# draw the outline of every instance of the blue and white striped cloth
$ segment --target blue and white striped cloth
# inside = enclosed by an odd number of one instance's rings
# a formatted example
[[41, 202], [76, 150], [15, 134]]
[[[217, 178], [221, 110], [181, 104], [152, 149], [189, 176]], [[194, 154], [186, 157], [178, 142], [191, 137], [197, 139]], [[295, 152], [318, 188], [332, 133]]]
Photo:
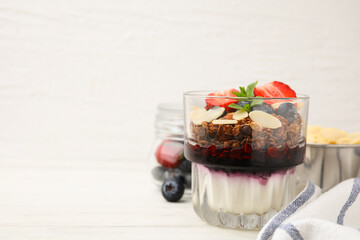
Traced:
[[289, 240], [324, 239], [331, 240], [333, 239], [360, 240], [360, 177], [354, 179], [350, 179], [339, 184], [327, 192], [321, 194], [321, 189], [309, 181], [292, 203], [276, 215], [263, 227], [256, 240], [266, 240], [270, 239], [275, 240]]

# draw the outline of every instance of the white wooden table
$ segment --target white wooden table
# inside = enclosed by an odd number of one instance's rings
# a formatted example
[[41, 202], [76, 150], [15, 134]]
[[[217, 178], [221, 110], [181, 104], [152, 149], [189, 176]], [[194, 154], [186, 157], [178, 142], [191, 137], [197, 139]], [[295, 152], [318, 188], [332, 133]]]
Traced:
[[0, 239], [121, 239], [223, 239], [256, 239], [257, 231], [239, 231], [222, 229], [210, 226], [200, 220], [193, 210], [189, 197], [178, 203], [168, 203], [162, 198], [161, 194], [151, 181], [144, 161], [122, 161], [78, 162], [74, 163], [65, 161], [60, 163], [45, 162], [17, 163], [0, 161]]

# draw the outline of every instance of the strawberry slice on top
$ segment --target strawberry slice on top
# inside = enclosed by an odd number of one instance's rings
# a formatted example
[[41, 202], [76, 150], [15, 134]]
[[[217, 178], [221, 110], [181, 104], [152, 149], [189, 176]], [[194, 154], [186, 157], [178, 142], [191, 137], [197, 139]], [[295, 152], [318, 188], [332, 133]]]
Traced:
[[232, 92], [239, 92], [238, 90], [234, 89], [229, 89], [227, 90], [223, 90], [211, 93], [207, 96], [219, 96], [220, 98], [216, 98], [217, 97], [212, 98], [208, 98], [206, 99], [207, 107], [205, 108], [209, 109], [215, 106], [224, 107], [226, 111], [229, 111], [228, 105], [232, 103], [236, 103], [239, 102], [235, 99], [227, 98], [222, 98], [220, 97], [238, 97]]
[[[254, 94], [255, 96], [259, 96], [265, 98], [295, 98], [297, 97], [295, 91], [292, 89], [286, 84], [281, 82], [276, 81], [272, 81], [274, 82], [267, 83], [263, 85], [255, 87], [254, 90]], [[266, 100], [265, 102], [269, 104], [273, 104], [280, 101], [277, 100]]]
[[288, 85], [281, 82], [276, 81], [272, 81], [274, 82], [267, 83], [263, 85], [255, 87], [254, 90], [254, 95], [256, 96], [260, 96], [266, 98], [296, 98], [296, 94], [294, 90], [289, 87]]

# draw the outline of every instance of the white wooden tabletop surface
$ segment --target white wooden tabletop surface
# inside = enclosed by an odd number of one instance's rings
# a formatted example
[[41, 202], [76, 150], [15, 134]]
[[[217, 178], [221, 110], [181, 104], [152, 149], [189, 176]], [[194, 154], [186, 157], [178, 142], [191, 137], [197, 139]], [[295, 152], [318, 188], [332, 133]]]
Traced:
[[160, 192], [151, 181], [144, 161], [122, 161], [77, 162], [73, 163], [68, 162], [56, 163], [33, 162], [29, 163], [0, 162], [0, 239], [127, 239], [223, 239], [256, 239], [257, 231], [240, 231], [217, 228], [206, 224], [199, 219], [192, 208], [190, 197], [184, 199], [178, 203], [168, 203], [162, 197]]

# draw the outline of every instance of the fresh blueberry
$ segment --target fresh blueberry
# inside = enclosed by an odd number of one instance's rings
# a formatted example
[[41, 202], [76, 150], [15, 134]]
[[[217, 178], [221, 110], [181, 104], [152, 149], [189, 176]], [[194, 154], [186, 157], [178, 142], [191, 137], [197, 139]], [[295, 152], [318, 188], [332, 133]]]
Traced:
[[154, 167], [151, 171], [151, 175], [152, 173], [153, 178], [159, 181], [163, 181], [165, 178], [165, 174], [166, 168], [162, 166], [156, 166], [158, 167]]
[[184, 158], [182, 162], [180, 163], [178, 167], [182, 172], [186, 173], [190, 173], [191, 171], [191, 162]]
[[249, 101], [240, 101], [235, 104], [239, 105], [237, 106], [244, 107], [245, 104], [249, 104], [250, 106], [251, 102]]
[[172, 178], [167, 180], [163, 183], [161, 190], [162, 188], [162, 194], [165, 199], [170, 202], [176, 202], [180, 200], [184, 193], [185, 188], [184, 183], [179, 180], [179, 179]]
[[276, 113], [273, 107], [270, 105], [266, 103], [261, 103], [263, 104], [256, 105], [252, 107], [253, 112], [254, 110], [258, 110], [263, 111], [267, 113], [272, 114]]
[[294, 104], [287, 102], [286, 103], [282, 103], [279, 107], [278, 106], [277, 113], [282, 116], [290, 122], [294, 122], [297, 118], [298, 117], [297, 108]]

